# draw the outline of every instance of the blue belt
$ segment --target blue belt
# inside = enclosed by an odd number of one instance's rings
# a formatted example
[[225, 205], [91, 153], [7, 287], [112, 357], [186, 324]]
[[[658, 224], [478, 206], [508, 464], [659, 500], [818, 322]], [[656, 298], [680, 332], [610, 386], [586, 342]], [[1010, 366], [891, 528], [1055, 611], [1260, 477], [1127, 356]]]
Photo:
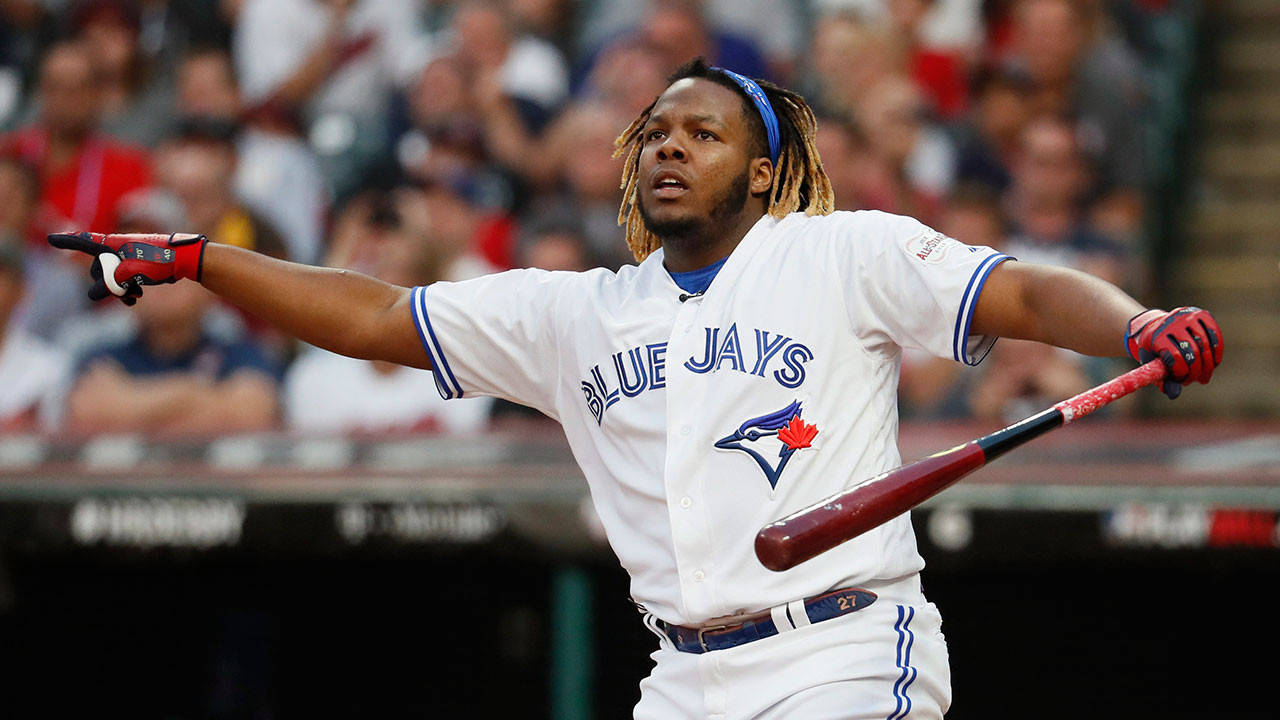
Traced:
[[[746, 617], [740, 622], [728, 625], [697, 627], [674, 625], [659, 621], [665, 633], [679, 651], [697, 654], [734, 647], [779, 634], [779, 630], [770, 610]], [[803, 610], [810, 624], [817, 623], [851, 613], [871, 605], [878, 598], [874, 592], [858, 588], [847, 588], [832, 591], [803, 600]], [[798, 627], [801, 623], [791, 619], [792, 624]]]

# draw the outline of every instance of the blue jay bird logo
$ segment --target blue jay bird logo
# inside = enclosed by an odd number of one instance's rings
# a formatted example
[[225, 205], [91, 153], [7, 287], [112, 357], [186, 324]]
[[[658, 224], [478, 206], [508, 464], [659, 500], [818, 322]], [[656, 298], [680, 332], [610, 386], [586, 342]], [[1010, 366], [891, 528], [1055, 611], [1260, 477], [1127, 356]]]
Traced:
[[[777, 483], [788, 462], [797, 450], [812, 447], [812, 441], [819, 431], [816, 425], [806, 423], [801, 419], [802, 407], [800, 401], [794, 401], [782, 409], [744, 422], [735, 432], [715, 442], [715, 448], [741, 451], [752, 457], [764, 473], [772, 488], [776, 489]], [[775, 437], [782, 442], [777, 464], [773, 465], [762, 450], [766, 447], [765, 443], [756, 444], [761, 440]]]

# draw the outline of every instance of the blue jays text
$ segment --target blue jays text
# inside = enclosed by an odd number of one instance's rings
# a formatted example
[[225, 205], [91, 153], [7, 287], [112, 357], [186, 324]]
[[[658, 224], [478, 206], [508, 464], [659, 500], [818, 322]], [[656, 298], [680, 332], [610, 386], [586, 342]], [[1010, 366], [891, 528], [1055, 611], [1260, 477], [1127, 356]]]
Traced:
[[[805, 364], [814, 358], [813, 352], [805, 345], [787, 336], [758, 329], [740, 332], [735, 322], [727, 328], [705, 328], [704, 347], [700, 357], [691, 356], [682, 364], [690, 371], [700, 374], [729, 369], [763, 378], [770, 377], [785, 388], [796, 388], [805, 381]], [[589, 378], [582, 381], [581, 386], [587, 404], [598, 424], [602, 422], [606, 411], [624, 398], [635, 397], [646, 391], [665, 387], [667, 342], [639, 346], [613, 354], [610, 361], [592, 367]]]

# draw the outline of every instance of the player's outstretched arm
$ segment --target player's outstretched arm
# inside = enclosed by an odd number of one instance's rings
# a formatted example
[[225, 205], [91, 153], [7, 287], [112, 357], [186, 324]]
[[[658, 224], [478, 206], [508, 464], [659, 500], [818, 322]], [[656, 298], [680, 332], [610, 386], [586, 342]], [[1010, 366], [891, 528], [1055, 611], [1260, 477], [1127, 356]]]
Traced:
[[97, 301], [113, 295], [131, 305], [142, 295], [142, 287], [187, 279], [200, 282], [209, 290], [305, 342], [344, 355], [429, 369], [431, 363], [420, 343], [410, 310], [410, 291], [352, 271], [290, 263], [246, 250], [208, 242], [202, 235], [76, 234], [51, 234], [48, 241], [55, 247], [93, 254], [91, 298]]
[[1224, 346], [1221, 331], [1211, 314], [1198, 308], [1180, 308], [1170, 311], [1148, 309], [1116, 286], [1086, 273], [1059, 267], [1006, 261], [991, 272], [979, 298], [972, 323], [972, 334], [1016, 338], [1043, 342], [1094, 356], [1121, 356], [1126, 353], [1142, 363], [1160, 357], [1169, 369], [1169, 379], [1163, 389], [1171, 397], [1176, 397], [1182, 385], [1191, 382], [1207, 383], [1221, 360]]

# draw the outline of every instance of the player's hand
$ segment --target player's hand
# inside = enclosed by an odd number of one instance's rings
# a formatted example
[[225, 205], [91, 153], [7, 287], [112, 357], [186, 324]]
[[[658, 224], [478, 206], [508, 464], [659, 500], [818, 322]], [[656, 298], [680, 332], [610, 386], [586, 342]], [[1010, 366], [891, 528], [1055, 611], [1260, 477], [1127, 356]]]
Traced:
[[1217, 323], [1209, 312], [1195, 307], [1181, 307], [1169, 312], [1153, 308], [1130, 319], [1125, 337], [1127, 353], [1141, 364], [1159, 358], [1168, 370], [1168, 377], [1161, 388], [1171, 399], [1179, 396], [1183, 384], [1191, 382], [1208, 383], [1216, 367], [1221, 363], [1224, 345], [1221, 331]]
[[133, 305], [142, 294], [142, 286], [172, 283], [180, 279], [200, 280], [203, 251], [208, 239], [204, 235], [186, 234], [104, 234], [82, 232], [49, 234], [48, 242], [56, 248], [83, 252], [95, 256], [90, 271], [94, 282], [87, 295], [96, 302], [115, 294], [127, 305]]

